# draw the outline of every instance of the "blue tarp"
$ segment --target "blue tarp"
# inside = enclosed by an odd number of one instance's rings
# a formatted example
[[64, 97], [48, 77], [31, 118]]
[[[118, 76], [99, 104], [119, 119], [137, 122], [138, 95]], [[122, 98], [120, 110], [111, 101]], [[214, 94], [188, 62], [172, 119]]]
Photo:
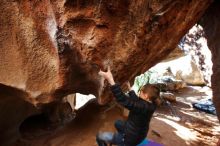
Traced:
[[164, 146], [160, 144], [146, 139], [142, 141], [143, 142], [137, 145], [138, 146]]
[[202, 100], [198, 102], [192, 104], [194, 108], [207, 113], [211, 114], [216, 115], [216, 110], [211, 99], [206, 99], [208, 100]]

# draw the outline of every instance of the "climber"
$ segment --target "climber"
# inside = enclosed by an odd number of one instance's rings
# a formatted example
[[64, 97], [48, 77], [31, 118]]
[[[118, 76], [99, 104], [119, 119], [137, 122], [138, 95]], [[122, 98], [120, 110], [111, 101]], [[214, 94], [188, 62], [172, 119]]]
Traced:
[[130, 111], [127, 121], [116, 120], [115, 124], [115, 128], [118, 130], [117, 131], [116, 133], [108, 132], [99, 132], [96, 137], [97, 142], [99, 146], [107, 146], [107, 144], [111, 144], [119, 146], [135, 146], [142, 142], [145, 138], [148, 132], [149, 128], [149, 124], [153, 114], [159, 102], [158, 101], [159, 94], [160, 90], [155, 86], [150, 84], [147, 84], [142, 87], [140, 91], [139, 97], [136, 95], [134, 91], [129, 91], [128, 96], [122, 92], [121, 88], [120, 88], [119, 84], [115, 83], [113, 76], [110, 70], [110, 67], [108, 67], [108, 71], [104, 72], [100, 70], [99, 75], [108, 81], [108, 82], [111, 86], [111, 90], [116, 99], [117, 102], [126, 108]]

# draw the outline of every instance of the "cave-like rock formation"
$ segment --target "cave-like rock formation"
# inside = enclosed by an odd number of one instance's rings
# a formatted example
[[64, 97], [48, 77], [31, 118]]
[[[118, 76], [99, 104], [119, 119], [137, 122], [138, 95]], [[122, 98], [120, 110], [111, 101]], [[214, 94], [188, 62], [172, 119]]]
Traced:
[[204, 29], [206, 36], [209, 48], [211, 50], [212, 54], [212, 58], [213, 66], [212, 71], [213, 69], [213, 73], [211, 81], [212, 85], [211, 84], [213, 91], [213, 101], [217, 111], [218, 118], [220, 121], [220, 89], [219, 91], [220, 83], [220, 3], [219, 1], [215, 1], [208, 9], [205, 14], [201, 19], [201, 23]]
[[110, 65], [117, 81], [123, 84], [127, 80], [132, 81], [135, 76], [145, 71], [158, 62], [164, 59], [176, 46], [181, 38], [200, 18], [212, 1], [208, 0], [142, 0], [135, 1], [131, 0], [120, 0], [116, 1], [110, 0], [40, 0], [1, 0], [0, 9], [1, 14], [0, 19], [0, 76], [1, 90], [6, 92], [1, 95], [0, 106], [0, 124], [1, 134], [0, 139], [3, 146], [8, 139], [14, 140], [18, 134], [19, 125], [26, 117], [34, 113], [43, 111], [51, 106], [46, 107], [51, 102], [61, 103], [60, 100], [66, 95], [77, 92], [85, 94], [91, 93], [97, 96], [102, 103], [109, 97], [108, 88], [105, 87], [97, 73], [100, 68], [105, 69], [107, 65]]

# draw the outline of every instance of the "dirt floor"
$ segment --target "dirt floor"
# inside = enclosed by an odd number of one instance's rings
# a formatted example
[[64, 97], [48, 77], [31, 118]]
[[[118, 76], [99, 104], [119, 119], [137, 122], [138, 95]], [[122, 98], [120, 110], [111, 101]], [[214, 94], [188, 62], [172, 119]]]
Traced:
[[[175, 93], [177, 97], [177, 102], [171, 104], [174, 108], [176, 113], [173, 115], [170, 110], [167, 106], [163, 106], [157, 109], [151, 122], [150, 129], [148, 134], [148, 138], [162, 144], [166, 146], [216, 146], [217, 140], [220, 136], [220, 126], [216, 116], [200, 112], [192, 108], [191, 103], [197, 100], [211, 96], [211, 90], [207, 87], [188, 87], [181, 90], [177, 93]], [[22, 138], [18, 140], [15, 146], [96, 146], [95, 136], [98, 131], [115, 131], [113, 124], [116, 119], [125, 119], [122, 114], [122, 110], [117, 105], [109, 110], [107, 106], [103, 107], [98, 106], [95, 102], [91, 102], [91, 103], [81, 109], [77, 112], [77, 116], [75, 120], [68, 124], [64, 126], [58, 128], [48, 127], [44, 119], [40, 116], [31, 118], [21, 129], [22, 134]]]

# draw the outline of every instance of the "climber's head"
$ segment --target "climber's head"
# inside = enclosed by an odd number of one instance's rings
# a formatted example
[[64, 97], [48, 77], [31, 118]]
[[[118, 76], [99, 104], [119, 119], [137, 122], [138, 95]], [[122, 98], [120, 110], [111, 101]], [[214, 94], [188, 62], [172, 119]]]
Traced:
[[156, 103], [157, 105], [158, 103], [156, 102], [160, 95], [160, 91], [158, 87], [155, 85], [151, 84], [147, 84], [145, 85], [141, 88], [139, 96], [144, 100]]

